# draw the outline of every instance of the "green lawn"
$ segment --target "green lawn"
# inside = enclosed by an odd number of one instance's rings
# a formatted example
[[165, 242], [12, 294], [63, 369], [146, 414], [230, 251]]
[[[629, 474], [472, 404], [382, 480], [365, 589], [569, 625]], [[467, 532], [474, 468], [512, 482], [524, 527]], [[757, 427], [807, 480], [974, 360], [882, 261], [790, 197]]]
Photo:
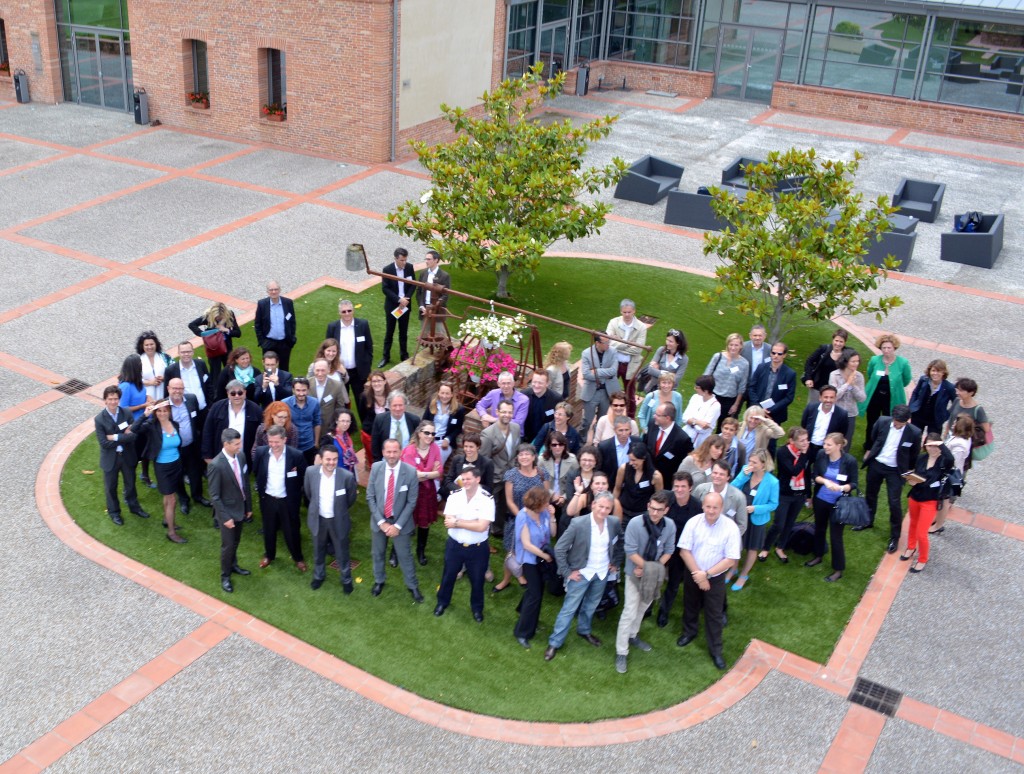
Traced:
[[[445, 535], [436, 525], [428, 549], [429, 565], [417, 569], [426, 604], [414, 606], [397, 569], [388, 568], [388, 582], [382, 597], [372, 598], [368, 516], [362, 496], [356, 508], [352, 555], [358, 562], [355, 594], [343, 597], [337, 572], [329, 571], [327, 584], [315, 593], [309, 587], [310, 574], [297, 573], [280, 540], [277, 561], [264, 571], [256, 568], [264, 548], [255, 523], [246, 527], [238, 559], [254, 575], [235, 580], [235, 594], [224, 595], [219, 585], [219, 532], [211, 527], [211, 511], [197, 507], [189, 517], [179, 518], [189, 543], [180, 547], [165, 540], [160, 524], [159, 496], [155, 490], [140, 489], [142, 505], [154, 515], [146, 522], [126, 513], [124, 527], [116, 528], [105, 514], [96, 442], [89, 438], [73, 453], [62, 475], [62, 496], [77, 523], [93, 536], [117, 550], [213, 596], [218, 597], [353, 664], [417, 694], [456, 707], [495, 716], [527, 720], [568, 722], [627, 716], [673, 705], [706, 688], [719, 678], [701, 638], [683, 650], [674, 645], [680, 632], [681, 596], [666, 630], [646, 621], [640, 635], [654, 645], [652, 653], [632, 652], [627, 676], [615, 673], [613, 644], [619, 609], [595, 624], [594, 633], [606, 642], [597, 650], [571, 634], [555, 661], [544, 663], [542, 654], [561, 601], [546, 596], [534, 649], [524, 652], [511, 636], [520, 592], [514, 588], [494, 596], [488, 588], [484, 624], [475, 624], [469, 613], [467, 582], [459, 581], [451, 608], [440, 620], [432, 615]], [[600, 329], [616, 312], [620, 296], [606, 288], [629, 288], [640, 313], [659, 318], [648, 340], [658, 344], [668, 327], [681, 327], [691, 341], [691, 361], [683, 395], [690, 396], [693, 381], [730, 331], [747, 332], [751, 324], [731, 310], [710, 308], [697, 301], [697, 291], [712, 284], [710, 279], [645, 267], [575, 259], [546, 259], [535, 284], [515, 288], [517, 305]], [[725, 657], [731, 665], [755, 637], [819, 662], [826, 661], [877, 565], [887, 538], [886, 529], [846, 534], [848, 570], [839, 584], [822, 583], [830, 564], [807, 570], [797, 556], [786, 566], [772, 559], [756, 565], [746, 590], [729, 594], [729, 625], [725, 632]], [[352, 298], [373, 326], [375, 342], [383, 339], [382, 294], [375, 288], [358, 295], [325, 288], [297, 301], [300, 342], [293, 355], [294, 366], [308, 362], [342, 294]], [[812, 347], [829, 339], [832, 326], [821, 325], [788, 338], [797, 368]], [[493, 276], [453, 273], [453, 286], [484, 297], [493, 290]], [[544, 349], [564, 334], [551, 325], [541, 325]], [[802, 389], [790, 411], [791, 424], [799, 418], [807, 395]], [[251, 325], [245, 327], [242, 343], [255, 346]], [[578, 354], [586, 336], [568, 335]], [[304, 528], [306, 558], [311, 564], [313, 554]], [[495, 555], [490, 566], [500, 574], [501, 558]]]

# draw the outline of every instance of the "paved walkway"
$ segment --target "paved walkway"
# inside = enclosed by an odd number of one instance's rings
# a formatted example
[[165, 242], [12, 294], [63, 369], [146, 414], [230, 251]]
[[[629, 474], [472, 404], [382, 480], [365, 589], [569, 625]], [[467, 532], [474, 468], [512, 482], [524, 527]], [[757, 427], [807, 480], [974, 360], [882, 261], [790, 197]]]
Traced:
[[[570, 117], [619, 112], [623, 118], [611, 138], [594, 149], [593, 160], [655, 152], [685, 163], [684, 189], [711, 182], [730, 159], [794, 145], [815, 147], [821, 156], [850, 158], [856, 148], [864, 154], [859, 185], [870, 196], [891, 192], [900, 176], [939, 178], [949, 184], [940, 224], [922, 224], [912, 269], [885, 287], [908, 301], [886, 324], [902, 336], [916, 374], [938, 354], [983, 385], [979, 397], [995, 420], [1001, 451], [980, 465], [925, 574], [908, 577], [906, 564], [886, 556], [828, 664], [816, 664], [756, 640], [720, 682], [687, 702], [647, 716], [587, 725], [516, 723], [469, 715], [411, 696], [240, 612], [98, 545], [71, 523], [57, 495], [61, 464], [90, 430], [103, 385], [118, 368], [125, 336], [149, 327], [171, 343], [210, 299], [223, 299], [250, 318], [270, 274], [292, 295], [328, 283], [356, 290], [367, 285], [365, 276], [345, 274], [338, 251], [348, 242], [363, 241], [371, 255], [389, 255], [395, 239], [382, 228], [383, 212], [426, 188], [416, 161], [370, 167], [163, 128], [138, 130], [126, 116], [74, 107], [0, 104], [0, 264], [6, 291], [0, 305], [0, 465], [5, 474], [5, 507], [0, 519], [0, 617], [6, 631], [0, 651], [0, 771], [321, 769], [334, 753], [361, 770], [564, 770], [569, 767], [702, 771], [720, 768], [721, 760], [756, 771], [1013, 770], [1024, 763], [1024, 657], [1018, 643], [1024, 603], [1017, 571], [1024, 561], [1024, 517], [1015, 494], [1019, 445], [993, 396], [1019, 393], [1024, 356], [1019, 331], [1024, 321], [1024, 207], [1019, 196], [1022, 149], [868, 125], [810, 119], [739, 103], [681, 100], [608, 92], [586, 98], [562, 97], [551, 109]], [[557, 252], [650, 263], [706, 274], [714, 265], [700, 253], [700, 233], [663, 226], [663, 209], [619, 202], [602, 236], [555, 248]], [[990, 272], [938, 262], [938, 238], [955, 211], [1006, 211], [1007, 242], [996, 269]], [[858, 675], [906, 694], [891, 719], [845, 700]], [[73, 377], [93, 386], [70, 397], [53, 388]], [[876, 323], [864, 319], [856, 332], [869, 339]]]

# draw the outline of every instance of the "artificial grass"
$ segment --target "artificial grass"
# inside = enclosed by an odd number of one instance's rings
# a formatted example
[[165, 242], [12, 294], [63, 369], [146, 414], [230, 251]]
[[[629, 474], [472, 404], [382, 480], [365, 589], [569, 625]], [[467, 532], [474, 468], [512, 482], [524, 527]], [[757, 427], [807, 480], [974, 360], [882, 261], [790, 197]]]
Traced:
[[[312, 575], [296, 571], [280, 538], [276, 561], [264, 571], [256, 567], [264, 552], [258, 510], [254, 523], [245, 527], [238, 557], [254, 575], [234, 579], [235, 594], [223, 594], [219, 580], [219, 532], [211, 527], [211, 511], [194, 505], [192, 515], [176, 517], [190, 543], [181, 546], [168, 543], [160, 526], [160, 498], [155, 490], [139, 488], [141, 503], [153, 516], [148, 521], [126, 514], [124, 527], [115, 527], [105, 513], [96, 442], [90, 437], [74, 451], [62, 473], [62, 499], [80, 526], [103, 543], [166, 574], [244, 610], [402, 688], [447, 705], [494, 716], [524, 720], [570, 722], [629, 716], [679, 703], [712, 684], [721, 675], [710, 662], [703, 636], [682, 650], [674, 644], [681, 631], [681, 591], [667, 629], [657, 629], [652, 616], [639, 633], [655, 647], [649, 654], [633, 650], [625, 677], [614, 672], [614, 637], [621, 607], [610, 612], [606, 620], [595, 620], [594, 633], [606, 643], [598, 650], [572, 634], [551, 664], [541, 657], [562, 600], [545, 595], [538, 634], [530, 651], [524, 651], [512, 637], [520, 591], [486, 592], [485, 623], [476, 624], [469, 613], [468, 582], [458, 582], [451, 607], [441, 619], [432, 615], [442, 564], [445, 530], [435, 524], [427, 552], [431, 563], [416, 570], [426, 603], [414, 606], [398, 569], [388, 567], [385, 593], [373, 599], [368, 515], [362, 490], [353, 514], [352, 556], [357, 561], [355, 594], [342, 596], [338, 572], [329, 570], [326, 585], [314, 593], [308, 585]], [[659, 317], [647, 341], [660, 345], [668, 327], [681, 327], [690, 339], [690, 367], [682, 384], [685, 397], [692, 393], [692, 383], [731, 331], [747, 334], [751, 323], [733, 310], [708, 308], [697, 300], [697, 292], [714, 281], [661, 269], [599, 261], [546, 258], [535, 283], [514, 288], [516, 305], [600, 330], [617, 311], [621, 292], [635, 299], [639, 313]], [[847, 569], [840, 583], [823, 584], [830, 563], [808, 570], [797, 553], [783, 566], [773, 557], [755, 566], [746, 589], [729, 594], [729, 624], [724, 634], [725, 658], [731, 665], [754, 637], [818, 662], [826, 661], [876, 567], [887, 539], [887, 529], [846, 534]], [[324, 288], [296, 301], [300, 341], [292, 355], [293, 371], [310, 361], [328, 322], [335, 319], [338, 297], [350, 297], [372, 325], [378, 359], [383, 338], [383, 296], [376, 287], [357, 295]], [[812, 348], [829, 340], [834, 326], [820, 325], [787, 338], [795, 371]], [[494, 290], [493, 276], [453, 272], [453, 287], [484, 297]], [[545, 350], [559, 338], [569, 339], [578, 354], [588, 337], [545, 323], [540, 326]], [[790, 409], [790, 426], [798, 420], [807, 396], [802, 388]], [[257, 351], [251, 325], [244, 327], [241, 343]], [[307, 530], [303, 527], [304, 559], [312, 565], [312, 549]], [[491, 568], [501, 577], [501, 553], [492, 556]], [[451, 310], [460, 314], [467, 304], [455, 299]]]

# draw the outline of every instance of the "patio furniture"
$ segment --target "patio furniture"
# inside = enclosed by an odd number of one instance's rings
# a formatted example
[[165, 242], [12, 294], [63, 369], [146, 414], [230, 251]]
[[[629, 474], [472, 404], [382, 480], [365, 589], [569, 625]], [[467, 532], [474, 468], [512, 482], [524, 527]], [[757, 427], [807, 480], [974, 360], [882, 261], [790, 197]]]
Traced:
[[678, 188], [685, 167], [648, 155], [633, 163], [617, 185], [614, 194], [615, 198], [652, 205], [668, 195], [669, 191]]
[[[677, 190], [669, 192], [664, 223], [672, 225], [705, 230], [713, 230], [720, 231], [729, 226], [728, 222], [717, 217], [711, 206], [712, 198], [710, 194], [701, 192], [693, 193]], [[747, 191], [743, 188], [722, 186], [740, 200], [745, 199]], [[707, 191], [706, 187], [700, 190]]]
[[897, 270], [902, 272], [907, 271], [910, 263], [918, 234], [914, 232], [904, 233], [892, 231], [882, 232], [880, 241], [872, 240], [869, 245], [867, 254], [862, 258], [862, 263], [868, 265], [883, 266], [886, 258], [890, 255], [899, 263]]
[[745, 188], [747, 187], [745, 172], [746, 167], [765, 163], [764, 161], [745, 157], [739, 157], [722, 171], [721, 181], [723, 185], [727, 185]]
[[[945, 232], [941, 234], [940, 260], [960, 263], [985, 268], [992, 268], [1003, 246], [1004, 222], [1004, 214], [983, 215], [981, 229], [974, 232]], [[954, 217], [954, 230], [962, 215], [959, 214]]]
[[915, 216], [904, 215], [896, 213], [887, 217], [890, 227], [887, 231], [903, 234], [908, 234], [914, 232], [919, 221]]
[[905, 215], [911, 215], [926, 223], [933, 223], [940, 211], [945, 189], [945, 184], [925, 181], [912, 180], [904, 178], [900, 182], [893, 197], [892, 203], [899, 213]]

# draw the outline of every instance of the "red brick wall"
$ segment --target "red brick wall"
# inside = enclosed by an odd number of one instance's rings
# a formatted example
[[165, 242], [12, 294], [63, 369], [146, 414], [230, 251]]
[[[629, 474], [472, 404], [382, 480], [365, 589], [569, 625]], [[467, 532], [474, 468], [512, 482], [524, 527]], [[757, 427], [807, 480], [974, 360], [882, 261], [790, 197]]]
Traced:
[[[33, 101], [51, 103], [62, 101], [63, 97], [61, 81], [54, 6], [52, 0], [0, 0], [0, 17], [4, 20], [11, 73], [20, 68], [28, 75], [30, 96]], [[13, 78], [0, 78], [0, 97], [14, 99]], [[42, 69], [38, 72], [32, 52], [32, 33], [38, 34]]]
[[[684, 97], [707, 98], [711, 96], [714, 80], [713, 73], [683, 70], [662, 66], [622, 61], [596, 61], [591, 63], [590, 89], [596, 89], [599, 79], [604, 76], [604, 88], [621, 88], [624, 77], [628, 89], [639, 91], [656, 90], [674, 92]], [[570, 94], [575, 88], [575, 70], [572, 70], [565, 89]]]
[[913, 101], [899, 98], [776, 82], [773, 89], [772, 108], [848, 120], [928, 131], [963, 137], [1016, 144], [1024, 144], [1024, 116], [935, 103]]

